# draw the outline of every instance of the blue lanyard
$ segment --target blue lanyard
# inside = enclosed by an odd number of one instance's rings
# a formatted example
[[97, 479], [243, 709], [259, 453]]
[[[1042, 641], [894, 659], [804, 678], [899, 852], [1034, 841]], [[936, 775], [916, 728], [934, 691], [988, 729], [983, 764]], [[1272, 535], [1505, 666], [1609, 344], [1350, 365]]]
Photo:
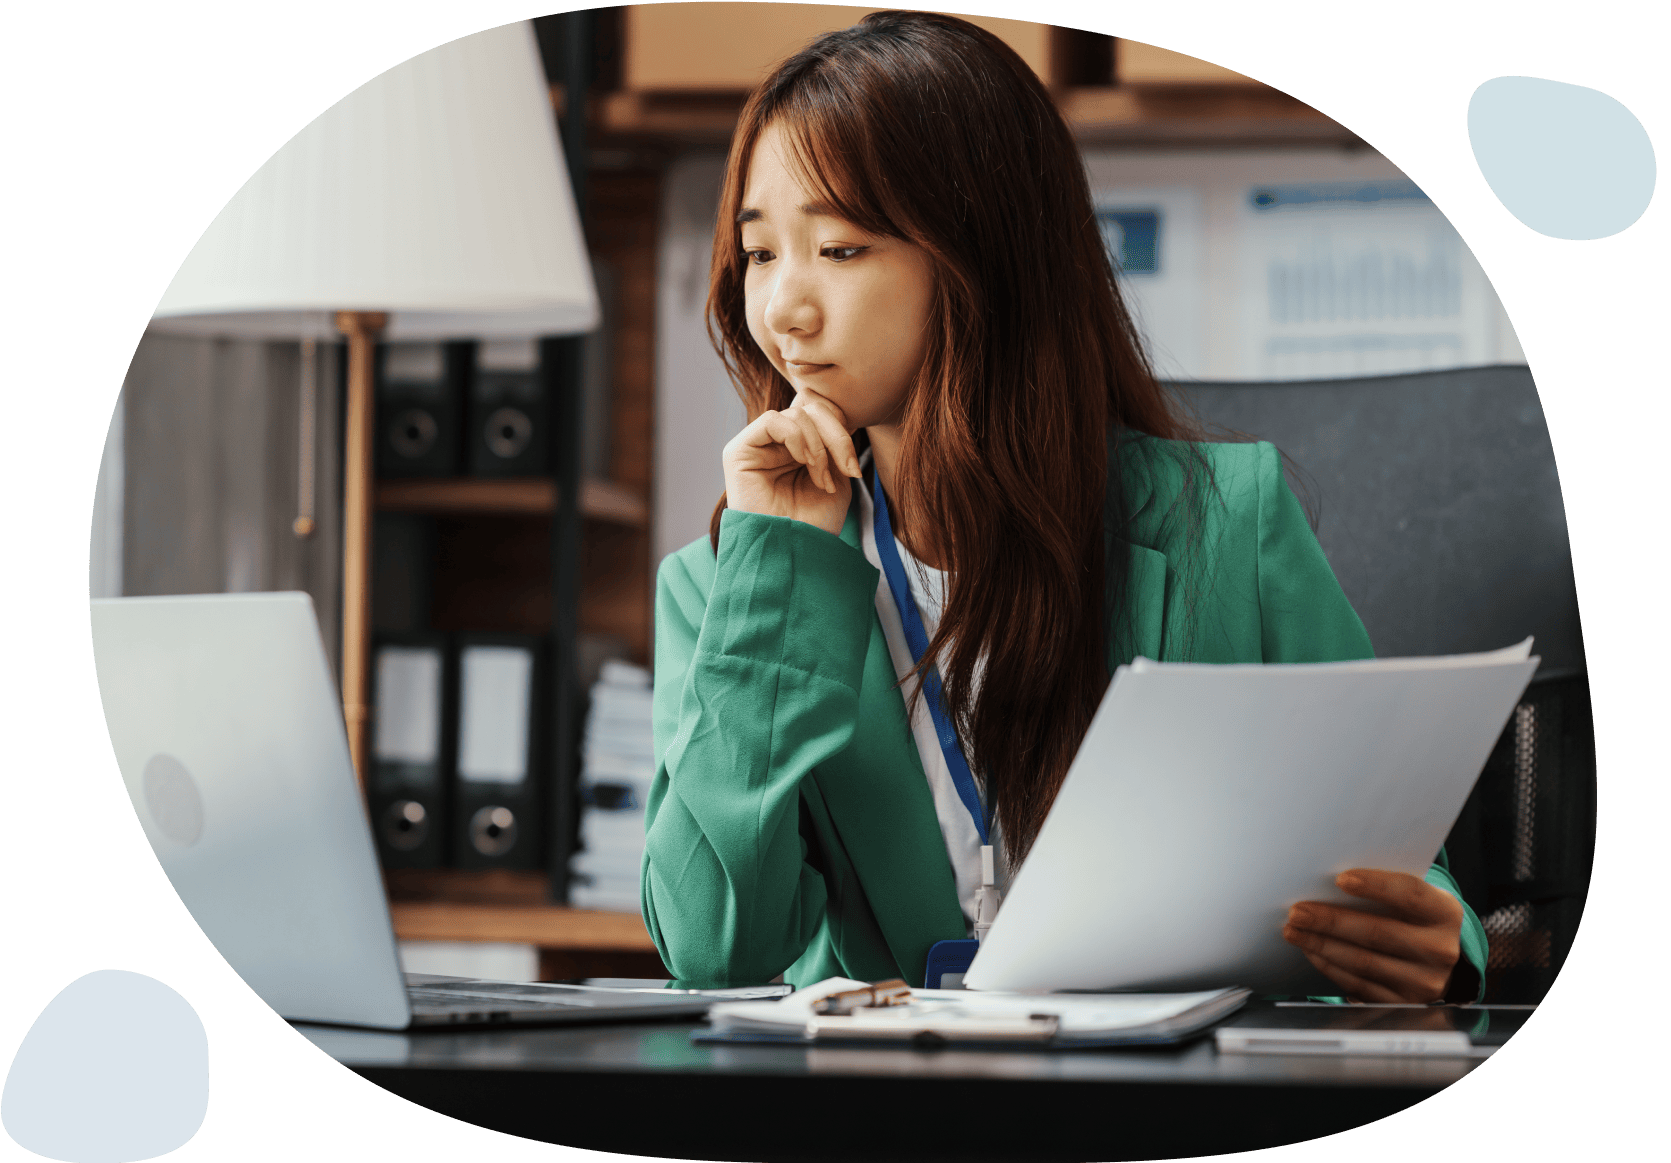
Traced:
[[[903, 565], [896, 547], [884, 490], [878, 477], [875, 484], [875, 541], [889, 587], [900, 615], [905, 635], [914, 663], [920, 663], [928, 647], [928, 639], [920, 612], [910, 592]], [[930, 667], [922, 675], [922, 693], [928, 704], [937, 738], [960, 799], [970, 813], [983, 846], [988, 845], [988, 820], [972, 775], [960, 747], [955, 729], [945, 714], [941, 682], [936, 668]]]

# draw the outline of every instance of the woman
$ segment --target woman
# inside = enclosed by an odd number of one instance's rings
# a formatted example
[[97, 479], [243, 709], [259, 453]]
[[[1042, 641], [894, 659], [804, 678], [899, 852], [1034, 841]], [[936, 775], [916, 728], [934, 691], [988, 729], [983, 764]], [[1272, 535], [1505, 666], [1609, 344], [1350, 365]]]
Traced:
[[[654, 715], [659, 770], [651, 791], [643, 885], [644, 917], [666, 964], [680, 979], [701, 984], [921, 977], [930, 946], [970, 934], [982, 896], [981, 848], [992, 844], [1001, 876], [1026, 855], [1116, 666], [1135, 656], [1215, 662], [1297, 662], [1369, 657], [1371, 649], [1266, 445], [1197, 443], [1149, 369], [1100, 242], [1078, 149], [1034, 74], [999, 39], [950, 16], [885, 12], [823, 37], [779, 67], [746, 105], [734, 138], [717, 225], [709, 309], [715, 342], [746, 399], [751, 422], [724, 450], [726, 490], [709, 536], [668, 557], [659, 574]], [[1318, 904], [1295, 905], [1283, 933], [1350, 997], [1381, 1002], [1476, 994], [1485, 936], [1440, 865], [1425, 880], [1366, 869], [1343, 875], [1342, 889], [1380, 904], [1384, 915]]]

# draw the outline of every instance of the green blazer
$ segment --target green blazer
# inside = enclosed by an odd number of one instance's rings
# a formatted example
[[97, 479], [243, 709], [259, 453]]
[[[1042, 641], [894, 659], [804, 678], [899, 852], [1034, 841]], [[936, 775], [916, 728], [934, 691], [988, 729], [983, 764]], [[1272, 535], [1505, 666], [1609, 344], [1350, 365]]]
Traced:
[[[802, 986], [833, 976], [922, 982], [930, 946], [967, 935], [953, 875], [875, 606], [879, 575], [861, 551], [857, 496], [838, 537], [796, 520], [728, 510], [722, 516], [717, 556], [706, 537], [667, 557], [658, 574], [653, 725], [658, 769], [650, 791], [642, 882], [643, 916], [664, 962], [681, 983], [706, 986], [784, 980]], [[1223, 663], [1326, 661], [1370, 657], [1371, 646], [1284, 478], [1271, 444], [1182, 444], [1140, 437], [1122, 443], [1119, 462], [1129, 518], [1118, 541], [1110, 521], [1109, 552], [1129, 552], [1126, 612], [1110, 609], [1110, 670], [1135, 656]], [[1483, 975], [1485, 933], [1470, 910], [1463, 931], [1464, 958]], [[1442, 864], [1427, 879], [1461, 897]]]

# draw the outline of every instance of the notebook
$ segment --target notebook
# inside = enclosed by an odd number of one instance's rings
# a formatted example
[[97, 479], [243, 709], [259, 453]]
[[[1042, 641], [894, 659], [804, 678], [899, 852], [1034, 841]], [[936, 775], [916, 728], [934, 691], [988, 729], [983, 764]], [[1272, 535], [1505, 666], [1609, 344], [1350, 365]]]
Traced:
[[845, 1015], [820, 1015], [816, 1003], [832, 994], [863, 988], [863, 983], [835, 977], [803, 989], [782, 1000], [719, 1002], [709, 1010], [709, 1030], [693, 1035], [698, 1041], [808, 1043], [858, 1042], [927, 1048], [950, 1044], [1022, 1043], [1055, 1048], [1171, 1044], [1188, 1038], [1241, 1007], [1249, 995], [1244, 988], [1173, 994], [1034, 995], [978, 993], [960, 990], [912, 989], [907, 1003], [859, 1009]]

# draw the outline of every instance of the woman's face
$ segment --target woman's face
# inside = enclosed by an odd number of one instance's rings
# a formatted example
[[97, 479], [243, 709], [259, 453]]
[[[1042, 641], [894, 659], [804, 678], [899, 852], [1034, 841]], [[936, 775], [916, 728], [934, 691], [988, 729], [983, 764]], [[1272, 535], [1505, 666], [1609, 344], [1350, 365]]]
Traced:
[[774, 123], [762, 133], [753, 151], [739, 217], [745, 260], [745, 302], [747, 323], [757, 345], [797, 392], [809, 389], [833, 401], [845, 412], [849, 430], [899, 422], [912, 382], [923, 362], [933, 288], [930, 262], [923, 251], [907, 241], [866, 232], [841, 218], [805, 185], [792, 167], [782, 130]]

